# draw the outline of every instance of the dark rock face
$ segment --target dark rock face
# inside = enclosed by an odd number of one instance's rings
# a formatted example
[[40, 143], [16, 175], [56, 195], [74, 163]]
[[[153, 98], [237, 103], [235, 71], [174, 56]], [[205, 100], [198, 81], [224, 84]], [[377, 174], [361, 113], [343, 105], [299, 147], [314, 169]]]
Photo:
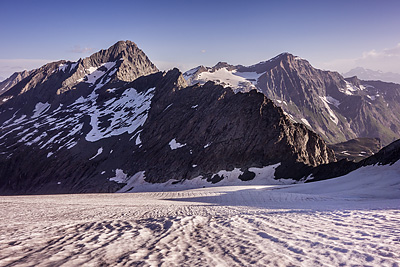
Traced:
[[350, 161], [343, 159], [339, 161], [320, 165], [314, 168], [311, 168], [309, 173], [310, 174], [306, 175], [312, 177], [306, 182], [314, 181], [323, 180], [341, 176], [345, 175], [361, 167], [375, 164], [382, 165], [392, 164], [400, 159], [400, 139], [393, 142], [387, 146], [383, 148], [377, 153], [362, 160], [358, 162]]
[[223, 170], [242, 169], [241, 180], [253, 179], [255, 174], [249, 171], [249, 167], [262, 167], [278, 163], [282, 163], [276, 170], [276, 178], [301, 178], [312, 167], [336, 160], [335, 156], [322, 139], [303, 125], [291, 122], [284, 112], [263, 94], [255, 91], [235, 94], [232, 90], [210, 82], [203, 85], [189, 86], [177, 68], [166, 73], [158, 72], [144, 54], [131, 42], [120, 42], [107, 50], [101, 51], [88, 58], [74, 63], [63, 61], [48, 64], [36, 70], [5, 93], [12, 98], [0, 106], [0, 191], [4, 194], [95, 192], [116, 192], [138, 173], [144, 173], [146, 182], [158, 183], [173, 179], [177, 181], [189, 180], [200, 176], [214, 184], [225, 178], [216, 172]]
[[348, 141], [341, 143], [329, 145], [330, 148], [334, 150], [337, 159], [339, 160], [343, 159], [347, 159], [351, 161], [359, 161], [363, 159], [373, 155], [379, 151], [382, 147], [380, 140], [377, 138], [355, 138], [357, 139], [352, 139]]
[[380, 164], [384, 165], [388, 164], [392, 164], [399, 160], [400, 158], [400, 139], [393, 142], [387, 146], [383, 148], [377, 153], [370, 157], [362, 161], [363, 166], [375, 164]]
[[138, 48], [136, 44], [130, 41], [120, 41], [115, 44], [106, 50], [102, 50], [83, 60], [82, 65], [85, 67], [98, 66], [106, 62], [112, 62], [121, 61], [121, 63], [118, 67], [114, 80], [118, 80], [123, 81], [130, 82], [141, 76], [153, 73], [158, 71], [157, 67], [151, 62], [142, 50]]
[[[169, 179], [190, 179], [200, 175], [205, 177], [220, 170], [227, 170], [237, 168], [261, 167], [282, 162], [292, 165], [297, 161], [304, 165], [314, 166], [335, 160], [333, 153], [317, 135], [301, 125], [291, 123], [281, 110], [262, 94], [255, 91], [247, 93], [234, 94], [232, 90], [210, 82], [202, 86], [195, 86], [178, 89], [162, 90], [156, 89], [148, 119], [141, 134], [143, 145], [137, 153], [141, 154], [138, 166], [145, 167], [151, 157], [151, 164], [146, 171], [146, 176], [149, 182], [163, 182]], [[185, 146], [172, 150], [168, 144], [173, 140]], [[289, 175], [288, 169], [284, 166], [285, 171], [282, 171], [282, 177], [297, 177]], [[176, 71], [177, 79], [182, 79], [180, 74]], [[164, 174], [165, 178], [160, 180], [160, 173]]]
[[[400, 116], [399, 96], [400, 92], [400, 85], [375, 81], [362, 81], [354, 77], [345, 79], [337, 72], [324, 71], [313, 68], [309, 62], [288, 53], [283, 53], [270, 60], [247, 67], [241, 65], [233, 66], [226, 63], [220, 63], [212, 68], [199, 68], [195, 71], [188, 71], [183, 75], [190, 85], [197, 82], [204, 83], [208, 80], [213, 80], [224, 85], [234, 86], [235, 91], [247, 91], [254, 89], [262, 92], [284, 110], [294, 121], [305, 124], [319, 134], [329, 143], [343, 142], [351, 139], [367, 137], [372, 138], [380, 138], [384, 146], [399, 138]], [[231, 74], [230, 80], [225, 80], [215, 71], [225, 67], [225, 71]], [[246, 77], [242, 81], [236, 84], [231, 82], [239, 77]]]

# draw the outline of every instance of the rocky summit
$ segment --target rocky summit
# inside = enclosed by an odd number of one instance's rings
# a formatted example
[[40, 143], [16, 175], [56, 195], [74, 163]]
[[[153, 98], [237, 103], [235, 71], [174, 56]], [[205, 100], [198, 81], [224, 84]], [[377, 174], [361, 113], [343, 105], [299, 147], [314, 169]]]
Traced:
[[235, 179], [250, 180], [267, 168], [274, 166], [275, 177], [300, 179], [309, 173], [310, 168], [335, 161], [334, 153], [319, 136], [302, 124], [293, 122], [279, 107], [264, 94], [250, 88], [245, 92], [237, 92], [233, 89], [211, 82], [189, 86], [184, 76], [176, 69], [161, 73], [141, 50], [131, 41], [117, 43], [106, 50], [102, 50], [87, 58], [75, 62], [63, 61], [53, 62], [13, 80], [14, 85], [8, 88], [0, 96], [0, 193], [8, 194], [95, 192], [124, 192], [147, 183], [160, 183], [170, 181], [177, 183], [198, 179], [216, 183], [235, 173]]
[[283, 53], [269, 60], [250, 66], [244, 66], [240, 65], [234, 66], [227, 63], [219, 63], [213, 67], [200, 66], [184, 73], [185, 78], [189, 84], [203, 84], [210, 80], [222, 85], [231, 87], [237, 92], [245, 92], [255, 89], [263, 93], [277, 105], [281, 107], [292, 120], [305, 125], [319, 134], [330, 144], [343, 142], [356, 138], [379, 138], [384, 146], [399, 138], [400, 116], [400, 84], [377, 81], [366, 81], [360, 80], [356, 77], [345, 78], [336, 72], [325, 71], [314, 68], [308, 61], [288, 53]]

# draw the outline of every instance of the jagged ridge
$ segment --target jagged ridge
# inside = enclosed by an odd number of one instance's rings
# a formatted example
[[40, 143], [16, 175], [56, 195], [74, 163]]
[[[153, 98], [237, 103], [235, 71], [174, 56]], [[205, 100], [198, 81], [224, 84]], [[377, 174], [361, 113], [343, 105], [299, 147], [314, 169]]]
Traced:
[[[172, 179], [182, 181], [200, 176], [213, 182], [223, 178], [213, 175], [220, 170], [241, 169], [247, 180], [252, 175], [248, 167], [262, 167], [277, 163], [282, 165], [275, 171], [278, 177], [298, 178], [310, 167], [335, 160], [333, 153], [319, 137], [302, 125], [292, 123], [276, 105], [262, 94], [255, 91], [236, 94], [230, 89], [210, 82], [202, 86], [187, 86], [185, 79], [177, 69], [164, 73], [145, 74], [155, 72], [152, 67], [140, 73], [140, 77], [131, 82], [118, 79], [117, 74], [122, 65], [117, 65], [121, 58], [133, 58], [137, 47], [121, 41], [109, 49], [98, 52], [88, 58], [75, 63], [63, 61], [48, 64], [34, 72], [20, 83], [9, 90], [14, 97], [1, 106], [0, 120], [2, 124], [0, 135], [3, 146], [0, 152], [0, 187], [2, 192], [17, 193], [113, 192], [119, 189], [135, 174], [144, 172], [147, 182], [162, 182]], [[71, 88], [63, 91], [53, 89], [67, 81], [73, 75], [78, 75], [81, 67], [86, 67], [84, 72]], [[144, 65], [138, 61], [130, 60], [140, 72], [140, 66], [153, 66], [151, 62]], [[98, 67], [93, 71], [86, 71], [94, 65]], [[39, 93], [35, 98], [30, 97], [35, 93]]]
[[256, 89], [262, 92], [280, 106], [296, 122], [303, 123], [318, 133], [329, 143], [341, 142], [358, 137], [380, 138], [383, 144], [387, 144], [398, 138], [400, 107], [398, 103], [400, 92], [400, 85], [379, 82], [361, 81], [356, 78], [345, 79], [337, 72], [324, 71], [313, 68], [309, 62], [305, 60], [287, 53], [283, 53], [272, 59], [247, 67], [241, 65], [233, 66], [226, 63], [210, 68], [203, 67], [192, 69], [183, 75], [190, 85], [197, 82], [204, 83], [209, 80], [215, 81], [225, 86], [232, 86], [236, 92]]

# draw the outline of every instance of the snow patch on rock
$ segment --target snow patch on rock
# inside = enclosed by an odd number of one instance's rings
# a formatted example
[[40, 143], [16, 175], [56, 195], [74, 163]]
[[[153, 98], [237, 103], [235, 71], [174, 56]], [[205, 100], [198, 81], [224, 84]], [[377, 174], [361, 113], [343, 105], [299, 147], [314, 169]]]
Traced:
[[83, 82], [93, 84], [100, 78], [108, 71], [114, 67], [116, 63], [114, 62], [108, 62], [104, 63], [99, 66], [94, 67], [90, 67], [86, 69], [85, 70], [86, 75], [82, 78], [77, 80], [77, 82]]
[[331, 103], [325, 98], [327, 97], [323, 97], [319, 96], [322, 101], [323, 101], [324, 105], [330, 116], [329, 118], [337, 125], [339, 121], [339, 120], [335, 114], [332, 110], [329, 105]]
[[174, 139], [172, 139], [169, 143], [169, 147], [170, 145], [171, 150], [173, 150], [186, 146], [186, 144], [182, 144], [176, 141], [175, 137]]
[[[229, 70], [226, 68], [222, 68], [212, 72], [210, 71], [200, 73], [197, 77], [194, 77], [193, 82], [199, 82], [203, 84], [209, 81], [213, 81], [222, 85], [225, 87], [230, 87], [237, 90], [234, 91], [239, 91], [243, 88], [251, 88], [256, 89], [256, 85], [259, 77], [265, 73], [247, 72], [240, 72], [236, 70]], [[185, 75], [186, 79], [191, 78], [189, 74]]]
[[89, 158], [89, 160], [91, 160], [95, 158], [103, 152], [103, 148], [101, 147], [100, 147], [97, 152], [93, 157]]
[[46, 103], [38, 102], [35, 107], [35, 108], [33, 112], [32, 118], [36, 118], [40, 116], [40, 115], [44, 113], [49, 109], [51, 105], [47, 102]]
[[[153, 93], [155, 88], [150, 89], [145, 92], [138, 93], [134, 88], [130, 88], [125, 90], [125, 91], [119, 99], [114, 98], [109, 100], [104, 103], [104, 106], [100, 107], [96, 106], [95, 101], [98, 95], [90, 96], [92, 105], [88, 110], [91, 118], [90, 123], [92, 127], [91, 131], [85, 137], [87, 141], [94, 142], [98, 140], [112, 136], [119, 135], [126, 132], [130, 134], [144, 124], [147, 119], [148, 112], [150, 108], [151, 100], [154, 94]], [[99, 127], [99, 117], [104, 117], [106, 116], [111, 116], [110, 126], [106, 128]]]
[[109, 178], [109, 181], [114, 181], [118, 183], [126, 183], [128, 179], [127, 174], [124, 173], [122, 169], [116, 169], [115, 172], [115, 177]]
[[[182, 190], [194, 188], [226, 186], [230, 185], [234, 186], [251, 185], [276, 185], [291, 184], [297, 181], [289, 179], [274, 179], [274, 174], [275, 170], [280, 164], [280, 163], [272, 165], [266, 166], [262, 168], [249, 168], [249, 171], [255, 173], [254, 179], [247, 181], [243, 181], [238, 178], [244, 173], [238, 167], [230, 171], [226, 170], [221, 170], [210, 176], [218, 175], [224, 179], [212, 185], [212, 183], [202, 176], [199, 176], [189, 180], [175, 181], [177, 180], [169, 180], [164, 183], [160, 183], [152, 184], [145, 181], [145, 172], [143, 171], [137, 173], [130, 178], [126, 178], [128, 184], [118, 191], [119, 193], [128, 192], [146, 192], [167, 191]], [[193, 169], [198, 165], [192, 165]]]
[[304, 124], [310, 128], [312, 128], [310, 124], [307, 119], [303, 118], [301, 120]]

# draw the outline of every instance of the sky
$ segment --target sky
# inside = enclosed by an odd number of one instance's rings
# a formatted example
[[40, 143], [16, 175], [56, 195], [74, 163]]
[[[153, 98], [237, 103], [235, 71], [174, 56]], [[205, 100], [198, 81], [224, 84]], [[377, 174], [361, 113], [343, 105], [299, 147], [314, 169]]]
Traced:
[[212, 66], [221, 60], [233, 64], [251, 65], [271, 58], [283, 52], [288, 52], [306, 59], [315, 67], [344, 73], [355, 67], [361, 67], [388, 72], [400, 73], [400, 1], [390, 0], [356, 0], [314, 1], [300, 0], [262, 1], [256, 0], [228, 1], [208, 0], [198, 1], [168, 0], [170, 1], [132, 0], [95, 1], [87, 0], [52, 1], [36, 0], [0, 0], [0, 77], [5, 78], [14, 72], [38, 67], [48, 62], [64, 59], [74, 61], [87, 56], [101, 49], [105, 49], [120, 40], [130, 40], [136, 43], [161, 70], [177, 67], [184, 71], [199, 65]]

